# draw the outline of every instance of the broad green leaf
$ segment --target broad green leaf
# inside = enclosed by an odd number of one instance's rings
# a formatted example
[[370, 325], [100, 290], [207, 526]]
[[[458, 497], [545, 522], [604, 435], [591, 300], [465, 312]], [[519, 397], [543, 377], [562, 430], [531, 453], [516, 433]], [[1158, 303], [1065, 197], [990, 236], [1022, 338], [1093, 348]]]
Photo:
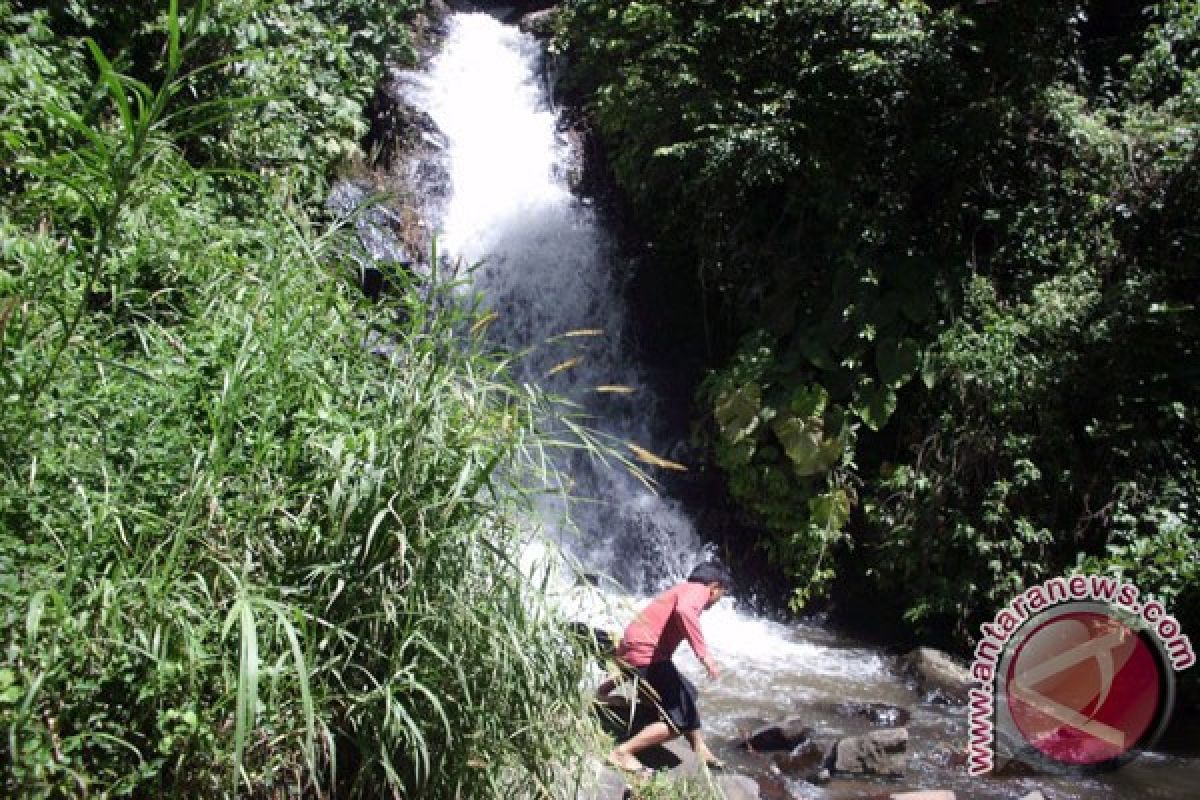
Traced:
[[810, 498], [807, 504], [811, 522], [818, 527], [827, 531], [841, 531], [849, 520], [851, 508], [849, 495], [844, 489], [836, 488], [826, 493]]
[[853, 409], [868, 427], [876, 431], [882, 430], [896, 409], [897, 399], [894, 391], [887, 387], [868, 386], [860, 389], [858, 401], [853, 405]]
[[916, 342], [908, 338], [901, 339], [887, 338], [880, 341], [876, 348], [876, 366], [882, 383], [896, 390], [912, 379], [920, 365], [921, 354]]
[[723, 391], [717, 398], [714, 404], [714, 415], [723, 437], [730, 444], [736, 444], [755, 432], [758, 422], [758, 416], [761, 406], [761, 390], [757, 384], [750, 383], [735, 389]]
[[837, 464], [844, 450], [839, 439], [825, 439], [824, 434], [824, 423], [820, 416], [801, 417], [797, 416], [781, 416], [772, 421], [772, 429], [783, 447], [797, 475], [802, 476], [816, 475], [827, 471]]
[[828, 394], [824, 387], [818, 384], [806, 384], [798, 387], [792, 394], [789, 400], [788, 409], [793, 415], [805, 418], [822, 416], [828, 404]]

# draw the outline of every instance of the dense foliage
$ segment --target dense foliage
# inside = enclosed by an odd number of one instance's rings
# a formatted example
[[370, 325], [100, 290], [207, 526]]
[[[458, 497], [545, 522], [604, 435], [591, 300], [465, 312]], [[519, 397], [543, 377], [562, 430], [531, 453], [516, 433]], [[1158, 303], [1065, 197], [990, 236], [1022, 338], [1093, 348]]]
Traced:
[[1051, 0], [957, 4], [903, 0], [646, 1], [623, 4], [572, 0], [558, 40], [569, 61], [569, 88], [585, 100], [622, 192], [655, 245], [656, 267], [703, 288], [707, 334], [720, 363], [699, 392], [716, 461], [727, 474], [732, 493], [764, 528], [759, 543], [796, 579], [799, 606], [841, 578], [842, 598], [892, 596], [912, 627], [968, 640], [975, 626], [1028, 582], [1078, 567], [1121, 572], [1170, 602], [1193, 630], [1200, 630], [1200, 397], [1200, 222], [1200, 6], [1192, 0], [1137, 4]]
[[183, 19], [163, 2], [0, 2], [0, 153], [0, 727], [0, 793], [7, 797], [546, 796], [582, 725], [579, 657], [562, 644], [558, 622], [511, 557], [525, 536], [522, 492], [542, 474], [534, 418], [545, 419], [545, 399], [508, 383], [504, 361], [473, 346], [459, 313], [396, 273], [394, 300], [367, 304], [350, 278], [353, 238], [313, 218], [326, 176], [365, 132], [362, 109], [383, 64], [358, 44], [366, 24], [379, 51], [406, 44], [413, 6], [342, 0], [192, 4]]

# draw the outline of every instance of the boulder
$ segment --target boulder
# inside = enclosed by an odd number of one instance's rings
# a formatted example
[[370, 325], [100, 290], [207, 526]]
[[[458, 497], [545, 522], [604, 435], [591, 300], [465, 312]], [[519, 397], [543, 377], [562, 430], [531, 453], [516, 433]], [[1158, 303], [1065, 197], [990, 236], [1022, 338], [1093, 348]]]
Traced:
[[811, 728], [804, 725], [799, 718], [790, 718], [780, 723], [774, 723], [760, 727], [750, 733], [740, 745], [744, 748], [756, 751], [773, 751], [792, 750], [810, 738], [813, 732]]
[[768, 725], [770, 721], [768, 719], [760, 717], [739, 717], [732, 721], [739, 740], [747, 740], [752, 734], [756, 730]]
[[918, 790], [891, 794], [888, 800], [956, 800], [956, 796], [953, 791], [945, 790]]
[[793, 796], [784, 780], [774, 775], [759, 775], [756, 779], [758, 790], [758, 796], [763, 800], [792, 800]]
[[760, 796], [758, 783], [749, 777], [740, 775], [721, 775], [716, 778], [715, 782], [725, 800], [759, 800]]
[[550, 38], [554, 33], [556, 23], [560, 12], [558, 8], [551, 8], [532, 12], [522, 16], [518, 22], [518, 28], [523, 32], [542, 39]]
[[811, 740], [801, 743], [789, 753], [776, 755], [774, 759], [774, 764], [782, 773], [794, 777], [802, 777], [821, 765], [825, 758], [825, 754], [821, 747]]
[[843, 773], [894, 776], [903, 775], [905, 770], [908, 733], [905, 727], [875, 731], [859, 736], [843, 738], [836, 743], [830, 754], [829, 765], [835, 772]]
[[966, 666], [948, 654], [932, 648], [920, 647], [905, 655], [901, 662], [905, 671], [915, 678], [919, 691], [933, 699], [954, 703], [967, 703], [969, 689], [973, 683]]
[[585, 775], [575, 795], [575, 800], [623, 800], [631, 796], [631, 791], [625, 776], [617, 770], [597, 761], [593, 768], [593, 779], [588, 781]]

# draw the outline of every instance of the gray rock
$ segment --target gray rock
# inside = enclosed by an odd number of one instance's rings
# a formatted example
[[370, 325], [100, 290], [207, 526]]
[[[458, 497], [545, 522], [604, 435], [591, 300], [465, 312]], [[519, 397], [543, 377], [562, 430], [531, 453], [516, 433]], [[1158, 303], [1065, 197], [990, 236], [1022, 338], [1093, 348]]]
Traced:
[[805, 726], [799, 718], [790, 718], [781, 722], [760, 727], [749, 734], [740, 746], [757, 751], [771, 751], [792, 750], [812, 737], [812, 728]]
[[966, 703], [972, 682], [968, 668], [948, 654], [932, 648], [920, 647], [905, 655], [901, 662], [905, 671], [914, 677], [921, 692], [934, 698], [953, 703]]
[[956, 800], [956, 796], [953, 791], [945, 790], [920, 790], [914, 791], [895, 793], [890, 794], [889, 800]]
[[726, 800], [759, 800], [760, 796], [758, 783], [748, 777], [740, 775], [722, 775], [717, 777], [715, 782]]
[[901, 776], [905, 770], [905, 756], [908, 740], [908, 732], [903, 727], [870, 732], [861, 736], [847, 737], [838, 741], [831, 752], [829, 761], [833, 771], [841, 773]]
[[550, 38], [554, 33], [556, 23], [560, 12], [558, 8], [551, 8], [540, 11], [536, 11], [523, 15], [518, 22], [518, 27], [521, 31], [539, 38]]
[[575, 796], [576, 800], [624, 800], [631, 792], [624, 775], [617, 770], [597, 762], [592, 773], [595, 777], [588, 781], [585, 775]]
[[1042, 792], [1038, 790], [1036, 790], [1024, 796], [1021, 800], [1046, 800], [1046, 799]]

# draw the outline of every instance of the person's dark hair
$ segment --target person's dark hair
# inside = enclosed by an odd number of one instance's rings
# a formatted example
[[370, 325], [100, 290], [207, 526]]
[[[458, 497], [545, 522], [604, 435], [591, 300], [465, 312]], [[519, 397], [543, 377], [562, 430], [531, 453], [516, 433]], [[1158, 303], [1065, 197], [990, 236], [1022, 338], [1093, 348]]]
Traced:
[[687, 578], [688, 582], [705, 584], [716, 583], [722, 586], [728, 591], [733, 588], [733, 577], [727, 568], [715, 561], [708, 561], [695, 567]]

